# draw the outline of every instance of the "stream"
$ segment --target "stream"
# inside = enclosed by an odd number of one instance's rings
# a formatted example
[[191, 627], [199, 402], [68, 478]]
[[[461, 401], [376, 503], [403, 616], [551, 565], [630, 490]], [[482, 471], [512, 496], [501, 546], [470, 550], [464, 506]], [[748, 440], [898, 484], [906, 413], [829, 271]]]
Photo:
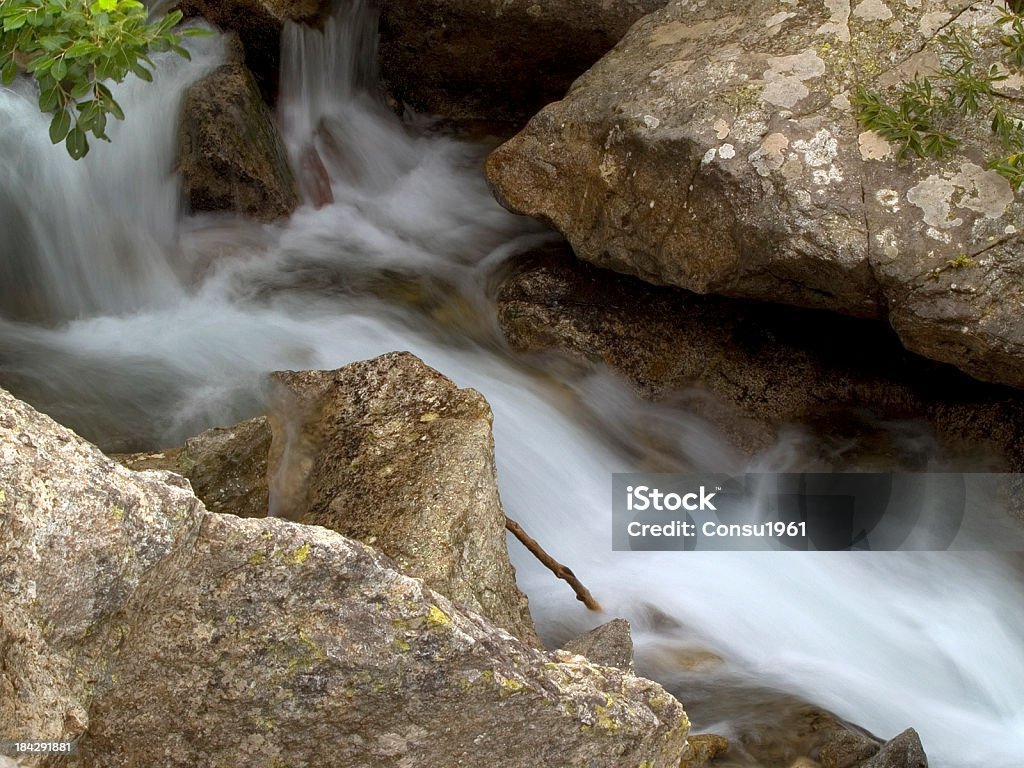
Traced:
[[[398, 119], [374, 94], [375, 18], [363, 0], [354, 0], [319, 32], [290, 25], [284, 32], [279, 115], [292, 159], [314, 144], [330, 175], [334, 203], [318, 210], [305, 205], [284, 224], [265, 225], [229, 216], [184, 215], [173, 173], [177, 113], [184, 88], [224, 60], [222, 39], [192, 38], [193, 61], [161, 56], [155, 83], [127, 82], [115, 91], [128, 116], [78, 164], [52, 144], [28, 83], [0, 90], [0, 384], [109, 451], [155, 449], [261, 412], [268, 371], [336, 367], [394, 350], [409, 350], [460, 384], [480, 390], [492, 405], [501, 494], [507, 512], [580, 576], [609, 614], [593, 617], [513, 540], [508, 546], [539, 629], [551, 645], [616, 615], [632, 620], [640, 672], [658, 679], [684, 701], [696, 732], [711, 731], [741, 740], [778, 738], [780, 711], [809, 701], [885, 739], [913, 725], [935, 768], [1020, 768], [1024, 761], [1024, 575], [1017, 559], [980, 552], [611, 552], [611, 473], [646, 470], [639, 458], [658, 450], [657, 465], [667, 471], [799, 471], [812, 436], [793, 431], [753, 463], [736, 454], [699, 414], [639, 400], [627, 385], [600, 370], [538, 365], [516, 357], [504, 344], [494, 316], [494, 295], [503, 262], [552, 238], [541, 226], [503, 210], [492, 198], [481, 172], [487, 147], [457, 138], [424, 117]], [[724, 765], [773, 767], [737, 751]]]

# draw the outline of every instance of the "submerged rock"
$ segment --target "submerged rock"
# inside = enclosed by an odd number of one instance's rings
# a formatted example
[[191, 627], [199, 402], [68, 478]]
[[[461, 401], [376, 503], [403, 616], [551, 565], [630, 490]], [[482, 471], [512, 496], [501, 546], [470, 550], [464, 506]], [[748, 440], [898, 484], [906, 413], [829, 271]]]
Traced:
[[391, 560], [330, 530], [276, 519], [247, 519], [207, 512], [180, 478], [165, 471], [132, 472], [0, 389], [0, 719], [7, 735], [79, 740], [79, 757], [60, 763], [101, 768], [159, 764], [166, 768], [202, 765], [406, 766], [411, 765], [552, 765], [586, 768], [644, 765], [675, 768], [684, 749], [688, 724], [680, 703], [652, 682], [560, 652], [550, 654], [526, 645], [393, 568]]
[[273, 513], [309, 524], [322, 525], [369, 544], [393, 558], [404, 571], [424, 579], [427, 585], [527, 641], [538, 644], [525, 596], [518, 590], [505, 543], [505, 519], [498, 494], [489, 405], [477, 391], [459, 387], [409, 353], [393, 353], [333, 371], [278, 372], [272, 375], [275, 385], [270, 415], [274, 436], [269, 466]]
[[729, 751], [729, 741], [721, 736], [713, 734], [701, 734], [690, 737], [686, 755], [681, 763], [679, 768], [704, 768], [719, 755]]
[[895, 148], [858, 126], [849, 98], [856, 84], [879, 86], [911, 75], [934, 50], [936, 32], [946, 25], [972, 27], [991, 37], [998, 34], [998, 6], [967, 9], [948, 0], [863, 4], [852, 15], [846, 2], [781, 7], [767, 0], [675, 1], [636, 23], [618, 46], [575, 82], [566, 98], [543, 109], [524, 130], [489, 156], [486, 173], [499, 200], [512, 210], [550, 223], [566, 236], [579, 258], [654, 282], [710, 293], [785, 303], [889, 321], [909, 350], [957, 366], [979, 379], [1024, 387], [1024, 263], [1019, 256], [1024, 205], [1005, 179], [984, 167], [990, 139], [987, 120], [962, 120], [955, 130], [968, 139], [944, 160], [894, 162]]
[[392, 95], [420, 110], [455, 118], [511, 122], [520, 125], [546, 103], [561, 97], [573, 81], [613, 46], [635, 20], [665, 4], [666, 0], [580, 0], [538, 3], [531, 0], [388, 0], [381, 9], [379, 58], [383, 80]]
[[288, 162], [287, 153], [270, 111], [264, 103], [251, 74], [242, 62], [237, 47], [233, 46], [229, 62], [188, 88], [184, 96], [179, 134], [178, 168], [184, 197], [193, 211], [236, 212], [267, 221], [289, 216], [300, 204], [298, 186]]

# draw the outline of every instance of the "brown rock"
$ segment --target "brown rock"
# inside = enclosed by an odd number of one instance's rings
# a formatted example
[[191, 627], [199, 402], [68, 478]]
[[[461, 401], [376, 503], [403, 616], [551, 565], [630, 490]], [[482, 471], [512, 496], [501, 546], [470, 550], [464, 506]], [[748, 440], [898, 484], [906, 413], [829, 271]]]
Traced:
[[880, 746], [879, 742], [859, 732], [847, 730], [837, 730], [822, 749], [819, 758], [823, 768], [854, 768], [877, 753]]
[[702, 734], [688, 737], [688, 750], [678, 768], [702, 768], [719, 755], [728, 751], [729, 745], [728, 740], [721, 736], [713, 734]]
[[391, 0], [382, 5], [379, 56], [384, 84], [395, 97], [421, 110], [455, 118], [512, 122], [519, 125], [548, 102], [561, 98], [572, 82], [614, 45], [636, 19], [664, 5], [666, 0], [600, 0], [534, 2], [529, 0]]
[[113, 457], [133, 470], [162, 469], [178, 473], [188, 478], [195, 493], [211, 511], [247, 517], [265, 517], [268, 513], [269, 505], [267, 475], [267, 462], [271, 439], [271, 432], [267, 417], [261, 416], [224, 428], [215, 428], [188, 439], [183, 447], [158, 453], [136, 454]]
[[270, 416], [274, 436], [269, 465], [272, 513], [309, 524], [321, 525], [372, 545], [393, 558], [405, 572], [424, 579], [427, 585], [529, 642], [538, 643], [525, 596], [517, 589], [505, 542], [505, 519], [497, 490], [489, 405], [476, 390], [464, 390], [408, 353], [392, 353], [334, 371], [275, 372], [275, 394]]
[[1016, 391], [979, 383], [953, 369], [907, 353], [884, 324], [769, 304], [696, 295], [685, 291], [659, 287], [581, 263], [561, 249], [535, 253], [500, 287], [498, 317], [509, 344], [523, 352], [559, 350], [579, 360], [604, 364], [628, 378], [646, 397], [694, 406], [743, 452], [756, 453], [773, 444], [780, 425], [802, 423], [825, 437], [821, 447], [822, 468], [852, 459], [844, 447], [854, 443], [882, 469], [921, 469], [929, 454], [918, 454], [885, 428], [888, 421], [924, 418], [948, 456], [976, 471], [1015, 471], [1024, 466], [1024, 405]]
[[240, 59], [236, 50], [227, 63], [190, 87], [184, 96], [179, 134], [178, 170], [181, 175], [183, 195], [193, 211], [236, 212], [267, 221], [289, 216], [300, 203], [297, 183], [289, 166], [287, 153], [270, 112], [264, 103], [253, 78]]

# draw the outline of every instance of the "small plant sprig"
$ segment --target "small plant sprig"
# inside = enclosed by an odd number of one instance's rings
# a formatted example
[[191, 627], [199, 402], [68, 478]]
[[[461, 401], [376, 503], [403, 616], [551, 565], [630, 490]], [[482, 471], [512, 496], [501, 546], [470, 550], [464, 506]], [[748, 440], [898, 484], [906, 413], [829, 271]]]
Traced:
[[945, 130], [956, 117], [968, 118], [982, 116], [989, 124], [1002, 149], [1001, 155], [989, 161], [988, 166], [1007, 179], [1016, 191], [1024, 184], [1024, 119], [1009, 111], [1014, 102], [998, 92], [993, 85], [1007, 79], [1006, 71], [1024, 72], [1024, 0], [1007, 0], [1006, 9], [996, 24], [1009, 29], [999, 39], [1005, 58], [1006, 70], [995, 64], [986, 68], [977, 61], [978, 41], [960, 27], [952, 27], [938, 36], [941, 69], [935, 76], [917, 76], [911, 81], [902, 83], [896, 95], [896, 104], [891, 104], [881, 94], [858, 85], [852, 99], [858, 121], [864, 128], [872, 130], [896, 145], [898, 160], [911, 154], [921, 157], [941, 158], [958, 148], [963, 142]]
[[48, 134], [53, 144], [64, 142], [69, 155], [77, 160], [89, 152], [88, 133], [101, 140], [109, 141], [106, 131], [108, 115], [123, 121], [124, 113], [105, 81], [121, 82], [130, 74], [152, 82], [154, 65], [149, 53], [169, 50], [190, 59], [188, 51], [181, 46], [181, 36], [207, 34], [202, 30], [186, 29], [180, 35], [172, 30], [182, 19], [181, 11], [175, 11], [156, 21], [150, 21], [145, 5], [135, 0], [4, 0], [0, 5], [0, 80], [5, 85], [11, 84], [20, 70], [32, 75], [39, 86], [39, 110], [52, 115]]

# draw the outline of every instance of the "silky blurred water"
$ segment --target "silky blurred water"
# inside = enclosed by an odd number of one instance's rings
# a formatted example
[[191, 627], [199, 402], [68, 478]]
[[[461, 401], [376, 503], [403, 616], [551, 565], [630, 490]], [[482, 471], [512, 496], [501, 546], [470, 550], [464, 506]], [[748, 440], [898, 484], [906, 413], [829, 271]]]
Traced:
[[[731, 735], [770, 728], [774, 698], [748, 692], [772, 689], [801, 696], [887, 739], [911, 724], [920, 731], [932, 765], [941, 768], [1019, 768], [1024, 750], [1024, 603], [1018, 566], [982, 553], [623, 553], [611, 552], [610, 473], [643, 469], [798, 470], [815, 436], [793, 431], [749, 467], [698, 413], [641, 402], [626, 385], [599, 371], [533, 365], [506, 352], [493, 317], [494, 274], [503, 261], [551, 237], [537, 225], [503, 211], [492, 199], [482, 175], [483, 148], [456, 140], [418, 120], [401, 122], [373, 94], [373, 9], [356, 0], [320, 33], [289, 26], [284, 33], [280, 117], [294, 161], [314, 151], [328, 174], [334, 202], [319, 209], [307, 204], [283, 225], [260, 225], [226, 217], [182, 217], [173, 169], [175, 117], [183, 87], [221, 61], [218, 39], [198, 40], [192, 63], [162, 58], [156, 82], [117, 89], [129, 118], [111, 132], [112, 146], [96, 145], [86, 162], [76, 164], [50, 143], [26, 89], [0, 92], [0, 383], [111, 451], [169, 446], [209, 426], [234, 422], [261, 410], [266, 372], [279, 369], [331, 368], [393, 350], [410, 350], [463, 386], [481, 390], [493, 407], [501, 492], [507, 512], [578, 574], [608, 610], [604, 618], [589, 614], [513, 541], [509, 546], [542, 634], [554, 641], [616, 615], [634, 623], [640, 667], [674, 687], [697, 724]], [[691, 652], [719, 661], [691, 668], [677, 660]]]

